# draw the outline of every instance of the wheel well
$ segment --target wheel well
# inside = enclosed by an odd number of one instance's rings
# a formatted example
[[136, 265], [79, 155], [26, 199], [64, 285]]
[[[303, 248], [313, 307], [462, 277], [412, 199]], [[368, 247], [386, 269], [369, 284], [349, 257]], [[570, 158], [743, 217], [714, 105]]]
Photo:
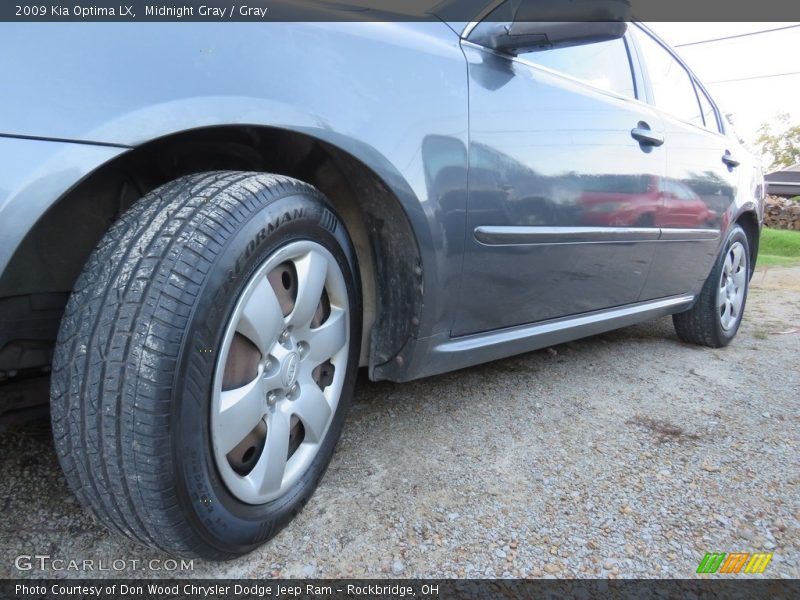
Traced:
[[[89, 254], [109, 227], [131, 205], [149, 191], [182, 175], [211, 170], [251, 170], [282, 174], [308, 182], [323, 192], [337, 209], [356, 248], [362, 284], [364, 320], [361, 363], [373, 367], [392, 360], [415, 330], [421, 306], [419, 279], [420, 253], [413, 231], [399, 200], [372, 170], [346, 152], [304, 134], [274, 128], [237, 126], [201, 129], [176, 134], [144, 144], [101, 167], [57, 201], [26, 236], [0, 280], [0, 308], [13, 308], [29, 326], [0, 333], [0, 379], [14, 367], [20, 339], [46, 346], [53, 343], [66, 298]], [[35, 312], [34, 304], [44, 304], [48, 310]], [[17, 364], [16, 369], [45, 365]]]
[[746, 234], [751, 254], [751, 277], [753, 273], [757, 261], [759, 241], [759, 224], [755, 213], [749, 211], [741, 214], [735, 222], [740, 225]]

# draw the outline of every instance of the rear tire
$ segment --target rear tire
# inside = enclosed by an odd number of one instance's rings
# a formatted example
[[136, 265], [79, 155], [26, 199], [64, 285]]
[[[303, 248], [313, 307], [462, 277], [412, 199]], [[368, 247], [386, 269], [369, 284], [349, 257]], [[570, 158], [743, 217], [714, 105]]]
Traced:
[[[331, 458], [354, 387], [360, 345], [361, 303], [354, 248], [342, 224], [325, 198], [314, 187], [286, 177], [245, 172], [219, 172], [185, 176], [146, 195], [115, 223], [92, 254], [76, 284], [63, 318], [54, 355], [51, 394], [53, 430], [59, 459], [71, 489], [104, 525], [141, 543], [177, 555], [222, 561], [246, 553], [272, 537], [299, 512], [313, 493]], [[232, 448], [234, 434], [241, 429], [241, 443]]]
[[673, 315], [673, 322], [679, 338], [684, 342], [716, 348], [727, 346], [733, 339], [738, 331], [744, 313], [750, 277], [750, 253], [748, 239], [740, 225], [735, 225], [730, 232], [722, 251], [702, 289], [700, 296], [692, 308], [685, 312]]

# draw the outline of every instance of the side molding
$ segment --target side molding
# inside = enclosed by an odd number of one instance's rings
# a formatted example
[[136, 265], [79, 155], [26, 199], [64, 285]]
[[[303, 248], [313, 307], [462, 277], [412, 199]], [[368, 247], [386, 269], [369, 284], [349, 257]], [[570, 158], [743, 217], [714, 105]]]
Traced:
[[503, 358], [598, 334], [680, 312], [689, 308], [695, 300], [694, 295], [681, 295], [666, 298], [530, 324], [453, 338], [445, 334], [414, 340], [404, 348], [401, 355], [412, 360], [388, 364], [375, 373], [377, 379], [388, 379], [394, 381], [405, 381], [468, 367]]
[[691, 229], [612, 227], [560, 227], [538, 226], [480, 226], [474, 229], [474, 237], [480, 243], [486, 245], [533, 245], [607, 243], [627, 243], [657, 241], [712, 241], [720, 238], [719, 230], [713, 229]]

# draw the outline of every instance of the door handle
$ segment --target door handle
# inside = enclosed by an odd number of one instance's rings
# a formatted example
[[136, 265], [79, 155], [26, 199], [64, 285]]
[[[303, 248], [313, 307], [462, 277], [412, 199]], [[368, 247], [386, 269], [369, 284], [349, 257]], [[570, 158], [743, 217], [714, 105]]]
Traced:
[[659, 147], [664, 143], [664, 138], [663, 134], [652, 131], [647, 123], [641, 120], [634, 129], [631, 130], [631, 136], [638, 141], [642, 145]]
[[734, 158], [734, 157], [727, 149], [725, 153], [722, 157], [721, 161], [731, 168], [734, 168], [740, 165], [740, 162]]

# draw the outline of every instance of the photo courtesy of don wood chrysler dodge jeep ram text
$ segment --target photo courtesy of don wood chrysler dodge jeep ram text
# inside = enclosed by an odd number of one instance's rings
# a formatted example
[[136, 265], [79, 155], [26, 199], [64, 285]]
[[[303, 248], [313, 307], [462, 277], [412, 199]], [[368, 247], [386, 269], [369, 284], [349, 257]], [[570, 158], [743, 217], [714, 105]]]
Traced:
[[[505, 3], [475, 22], [151, 24], [4, 24], [0, 41], [5, 83], [0, 105], [0, 375], [6, 385], [49, 369], [54, 443], [66, 478], [79, 501], [110, 529], [175, 555], [223, 560], [248, 552], [278, 533], [309, 500], [330, 461], [362, 365], [373, 380], [404, 381], [454, 370], [671, 314], [681, 340], [711, 347], [727, 346], [740, 325], [760, 239], [763, 185], [759, 168], [731, 131], [709, 93], [680, 59], [644, 26], [630, 22], [539, 22], [521, 17]], [[535, 1], [513, 2], [523, 12]]]

